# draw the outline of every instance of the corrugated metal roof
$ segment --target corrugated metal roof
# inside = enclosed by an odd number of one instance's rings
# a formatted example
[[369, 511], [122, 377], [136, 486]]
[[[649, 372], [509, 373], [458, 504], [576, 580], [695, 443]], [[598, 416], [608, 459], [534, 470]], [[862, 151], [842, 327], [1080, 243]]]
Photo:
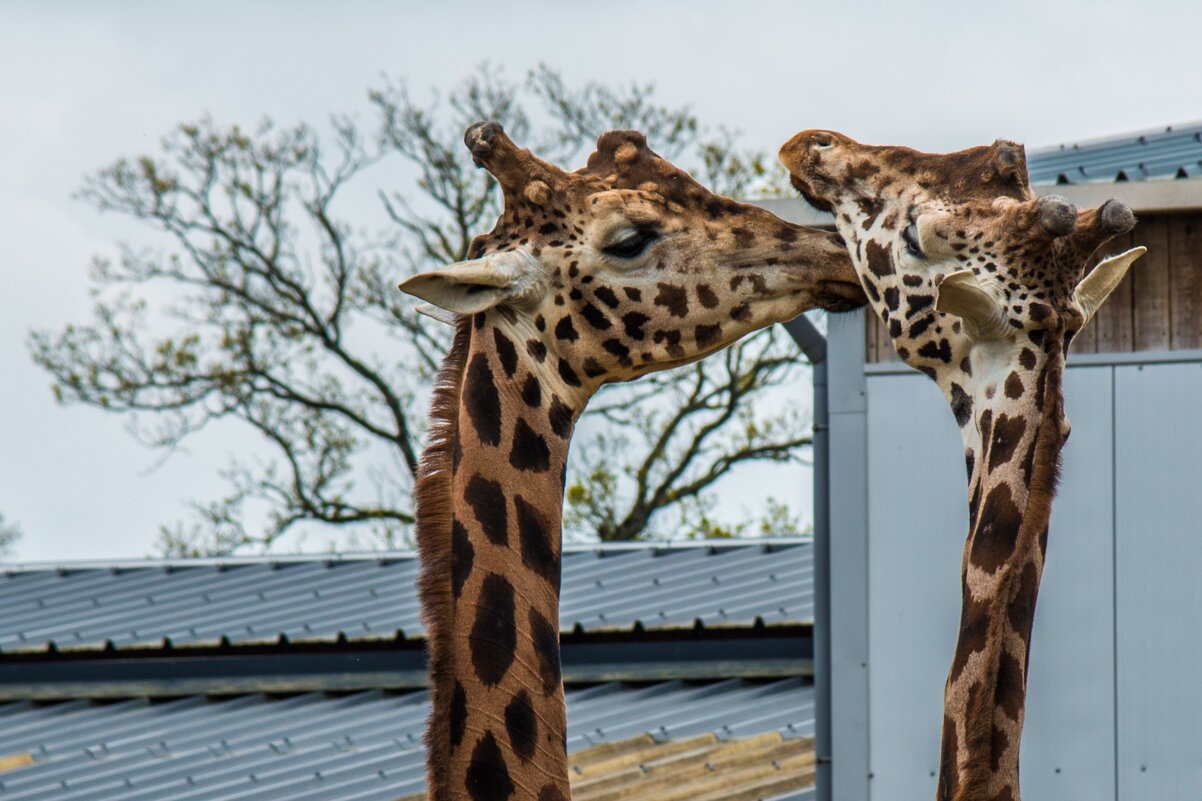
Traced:
[[[195, 695], [157, 704], [139, 699], [109, 703], [73, 701], [42, 705], [25, 702], [0, 704], [0, 799], [17, 801], [269, 801], [280, 798], [295, 801], [390, 801], [422, 790], [424, 758], [420, 740], [428, 710], [425, 691], [396, 694], [373, 691], [341, 696], [315, 693], [279, 698], [256, 695], [216, 700]], [[567, 692], [569, 752], [649, 734], [657, 743], [713, 733], [721, 741], [778, 732], [784, 739], [813, 736], [813, 692], [798, 678], [763, 684], [739, 680], [700, 685], [672, 682], [639, 687], [612, 683]]]
[[1202, 175], [1202, 122], [1178, 126], [1170, 126], [1152, 131], [1140, 132], [1035, 150], [1028, 153], [1028, 169], [1033, 184], [1071, 184], [1095, 182], [1138, 181], [1158, 179], [1196, 178]]
[[[226, 641], [233, 644], [386, 640], [423, 637], [414, 585], [418, 562], [411, 552], [325, 558], [284, 557], [151, 563], [8, 566], [0, 575], [0, 652], [148, 648], [217, 646]], [[668, 544], [564, 549], [561, 629], [585, 632], [667, 629], [793, 625], [812, 623], [812, 549], [808, 540], [776, 540], [762, 543]]]

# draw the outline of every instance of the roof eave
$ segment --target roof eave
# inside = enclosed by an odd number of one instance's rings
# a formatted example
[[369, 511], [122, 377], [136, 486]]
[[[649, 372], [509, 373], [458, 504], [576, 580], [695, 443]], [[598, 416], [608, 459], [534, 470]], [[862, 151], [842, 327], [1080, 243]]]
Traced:
[[1114, 182], [1096, 182], [1069, 184], [1042, 184], [1032, 187], [1038, 195], [1061, 195], [1082, 209], [1096, 207], [1112, 198], [1122, 201], [1138, 213], [1167, 212], [1202, 209], [1202, 177], [1157, 180]]

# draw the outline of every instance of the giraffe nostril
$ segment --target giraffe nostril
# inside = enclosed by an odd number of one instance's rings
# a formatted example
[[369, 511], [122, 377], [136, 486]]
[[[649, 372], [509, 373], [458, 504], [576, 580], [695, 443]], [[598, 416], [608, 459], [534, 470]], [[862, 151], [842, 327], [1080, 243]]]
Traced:
[[832, 137], [825, 133], [817, 133], [811, 136], [811, 142], [813, 146], [818, 149], [824, 149], [833, 146], [834, 142]]

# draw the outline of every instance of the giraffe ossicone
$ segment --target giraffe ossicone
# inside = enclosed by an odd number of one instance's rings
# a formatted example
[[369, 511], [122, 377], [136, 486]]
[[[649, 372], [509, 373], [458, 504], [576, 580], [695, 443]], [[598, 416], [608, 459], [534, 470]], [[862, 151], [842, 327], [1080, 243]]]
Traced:
[[1075, 334], [1088, 322], [1145, 248], [1135, 248], [1105, 260], [1083, 278], [1088, 261], [1112, 236], [1132, 230], [1135, 215], [1118, 200], [1081, 213], [1063, 197], [1036, 197], [1030, 188], [1022, 145], [1006, 141], [949, 154], [928, 154], [901, 147], [867, 146], [832, 131], [801, 131], [779, 153], [795, 187], [815, 206], [832, 212], [871, 304], [903, 360], [935, 380], [945, 395], [961, 431], [969, 483], [970, 528], [962, 560], [962, 612], [957, 646], [945, 688], [943, 738], [936, 798], [946, 801], [1019, 801], [1019, 740], [1024, 719], [1029, 645], [1061, 450], [1069, 432], [1062, 391], [1065, 353]]
[[649, 149], [643, 135], [629, 130], [603, 134], [583, 170], [567, 173], [516, 146], [494, 122], [469, 127], [464, 140], [476, 162], [498, 179], [504, 208], [493, 230], [474, 239], [464, 262], [407, 278], [400, 288], [433, 306], [426, 312], [455, 326], [453, 342], [435, 384], [428, 443], [421, 460], [417, 491], [417, 540], [422, 566], [419, 591], [428, 634], [433, 710], [427, 731], [428, 779], [431, 801], [565, 801], [569, 796], [565, 717], [558, 642], [562, 499], [568, 446], [575, 420], [598, 387], [701, 358], [760, 328], [790, 318], [815, 305], [838, 311], [864, 304], [863, 292], [839, 236], [786, 223], [761, 209], [716, 196]]

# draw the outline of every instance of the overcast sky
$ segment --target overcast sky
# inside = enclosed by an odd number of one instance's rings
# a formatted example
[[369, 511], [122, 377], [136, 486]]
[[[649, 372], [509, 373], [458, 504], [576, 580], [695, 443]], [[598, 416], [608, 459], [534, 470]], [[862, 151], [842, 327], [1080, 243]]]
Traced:
[[[366, 111], [365, 91], [384, 75], [406, 78], [414, 88], [449, 85], [486, 58], [516, 79], [541, 61], [561, 70], [569, 83], [655, 81], [662, 102], [691, 104], [704, 122], [742, 129], [745, 145], [774, 149], [799, 128], [828, 127], [872, 143], [902, 143], [928, 150], [957, 149], [1006, 136], [1036, 147], [1202, 119], [1202, 50], [1189, 44], [1202, 19], [1202, 5], [1195, 2], [879, 3], [738, 2], [470, 3], [234, 3], [56, 3], [6, 3], [0, 28], [0, 409], [0, 510], [27, 532], [17, 554], [23, 560], [143, 556], [151, 552], [158, 524], [182, 517], [184, 499], [212, 497], [224, 487], [214, 474], [237, 442], [219, 437], [201, 439], [157, 469], [158, 455], [134, 443], [119, 418], [81, 407], [58, 408], [52, 401], [47, 376], [31, 364], [24, 341], [32, 327], [55, 329], [88, 317], [86, 269], [92, 255], [112, 252], [115, 240], [137, 238], [140, 230], [71, 198], [82, 176], [122, 156], [154, 151], [159, 137], [179, 121], [210, 113], [218, 123], [252, 123], [266, 115], [282, 122], [324, 120], [329, 111]], [[795, 468], [770, 480], [784, 486], [805, 479]]]

